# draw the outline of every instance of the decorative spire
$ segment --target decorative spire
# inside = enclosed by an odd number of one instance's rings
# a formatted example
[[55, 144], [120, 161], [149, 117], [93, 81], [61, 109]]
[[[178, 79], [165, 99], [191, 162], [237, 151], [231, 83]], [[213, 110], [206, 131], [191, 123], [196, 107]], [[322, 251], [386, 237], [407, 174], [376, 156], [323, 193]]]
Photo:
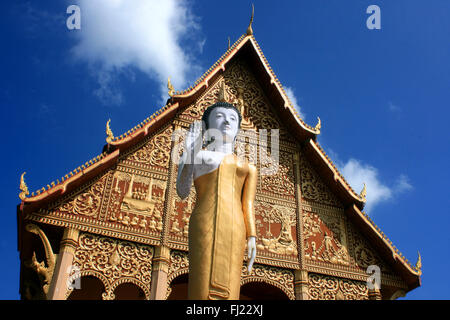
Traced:
[[114, 136], [112, 130], [110, 128], [110, 122], [111, 120], [109, 119], [106, 124], [106, 132], [107, 136], [106, 141], [108, 144], [112, 142], [114, 140]]
[[366, 201], [367, 190], [366, 189], [366, 185], [367, 184], [363, 183], [363, 188], [359, 195], [360, 198], [364, 201]]
[[29, 194], [29, 191], [24, 179], [24, 174], [25, 176], [26, 172], [23, 172], [20, 179], [20, 191], [19, 197], [22, 201], [25, 200], [26, 196], [30, 195]]
[[230, 49], [231, 45], [230, 41], [230, 37], [228, 37], [228, 49]]
[[175, 91], [173, 86], [170, 80], [170, 76], [168, 79], [168, 83], [167, 86], [169, 91], [168, 92], [169, 96], [172, 97], [173, 97]]
[[418, 259], [415, 266], [416, 269], [420, 276], [422, 273], [422, 264], [420, 252], [418, 250]]
[[254, 6], [252, 3], [252, 13], [249, 25], [246, 31], [246, 34], [249, 35], [253, 35], [252, 24], [254, 16]]
[[314, 129], [319, 133], [320, 133], [321, 127], [321, 120], [319, 116], [318, 118], [318, 122], [315, 127]]

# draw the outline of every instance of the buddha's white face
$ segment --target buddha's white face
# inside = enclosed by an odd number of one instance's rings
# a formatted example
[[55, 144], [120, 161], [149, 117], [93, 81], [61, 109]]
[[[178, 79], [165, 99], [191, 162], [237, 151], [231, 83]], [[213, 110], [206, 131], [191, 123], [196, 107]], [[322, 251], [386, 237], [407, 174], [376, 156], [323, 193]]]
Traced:
[[238, 132], [239, 128], [239, 117], [236, 111], [233, 109], [221, 107], [215, 107], [211, 112], [208, 118], [209, 124], [209, 129], [213, 132], [217, 129], [222, 135], [224, 143], [228, 143], [233, 142]]

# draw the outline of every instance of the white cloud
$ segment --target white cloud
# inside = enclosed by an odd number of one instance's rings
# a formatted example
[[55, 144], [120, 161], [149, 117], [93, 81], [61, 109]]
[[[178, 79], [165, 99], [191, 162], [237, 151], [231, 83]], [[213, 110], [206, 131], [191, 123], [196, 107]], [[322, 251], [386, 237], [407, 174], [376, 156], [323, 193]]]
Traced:
[[365, 164], [355, 159], [351, 159], [339, 168], [344, 177], [354, 190], [359, 193], [362, 189], [365, 182], [367, 192], [365, 210], [369, 214], [378, 203], [391, 199], [393, 195], [391, 188], [381, 182], [378, 176], [378, 171], [375, 167]]
[[[189, 8], [187, 1], [183, 0], [94, 0], [77, 0], [81, 10], [81, 30], [77, 31], [78, 42], [72, 49], [73, 56], [78, 60], [88, 63], [99, 84], [99, 88], [95, 90], [95, 94], [103, 100], [111, 97], [112, 102], [122, 103], [123, 97], [119, 87], [114, 87], [114, 77], [130, 67], [140, 70], [159, 83], [161, 94], [161, 101], [165, 101], [168, 97], [167, 92], [167, 80], [169, 76], [176, 90], [184, 89], [193, 78], [193, 74], [199, 74], [199, 68], [189, 52], [195, 53], [202, 50], [205, 40], [200, 38], [200, 28], [197, 22], [198, 18], [193, 15]], [[186, 40], [188, 45], [182, 45], [185, 48], [189, 45], [187, 50], [182, 48], [181, 42]]]
[[[400, 174], [396, 180], [390, 184], [383, 181], [382, 180], [379, 175], [379, 170], [373, 166], [355, 158], [351, 158], [347, 161], [342, 161], [337, 153], [331, 149], [327, 148], [327, 152], [332, 160], [337, 165], [338, 169], [355, 192], [360, 193], [365, 182], [367, 194], [366, 197], [366, 202], [364, 210], [367, 214], [374, 212], [374, 208], [379, 204], [393, 199], [400, 194], [409, 191], [413, 189], [408, 177], [404, 174]], [[323, 146], [323, 143], [318, 142]]]
[[297, 100], [296, 95], [295, 97], [294, 90], [290, 87], [284, 87], [284, 89], [289, 99], [293, 105], [300, 115], [300, 116], [304, 121], [305, 119], [305, 114], [302, 112]]
[[406, 175], [403, 174], [397, 179], [394, 189], [396, 193], [401, 193], [407, 191], [409, 191], [413, 189], [413, 186], [410, 184], [409, 179]]

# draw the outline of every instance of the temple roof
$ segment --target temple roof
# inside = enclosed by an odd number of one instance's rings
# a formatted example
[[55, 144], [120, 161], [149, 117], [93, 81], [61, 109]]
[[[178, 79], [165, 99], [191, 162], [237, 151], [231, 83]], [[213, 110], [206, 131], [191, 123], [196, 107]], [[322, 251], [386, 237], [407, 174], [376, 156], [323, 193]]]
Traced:
[[118, 137], [114, 137], [107, 122], [107, 142], [102, 153], [79, 167], [58, 180], [30, 195], [22, 178], [24, 187], [20, 195], [22, 202], [20, 207], [23, 212], [31, 212], [42, 207], [74, 189], [116, 164], [120, 154], [152, 134], [172, 120], [178, 111], [192, 103], [205, 92], [208, 88], [226, 69], [228, 63], [234, 59], [244, 58], [254, 73], [263, 90], [294, 138], [300, 143], [307, 158], [313, 163], [319, 174], [344, 205], [347, 214], [380, 251], [384, 253], [383, 257], [390, 262], [405, 280], [410, 290], [420, 285], [420, 268], [413, 267], [391, 242], [362, 210], [366, 201], [363, 193], [359, 194], [353, 190], [338, 169], [317, 142], [317, 135], [320, 134], [321, 125], [320, 118], [317, 125], [313, 127], [305, 123], [289, 99], [283, 87], [270, 66], [253, 34], [244, 34], [188, 89], [181, 91], [170, 90], [167, 104], [133, 128]]

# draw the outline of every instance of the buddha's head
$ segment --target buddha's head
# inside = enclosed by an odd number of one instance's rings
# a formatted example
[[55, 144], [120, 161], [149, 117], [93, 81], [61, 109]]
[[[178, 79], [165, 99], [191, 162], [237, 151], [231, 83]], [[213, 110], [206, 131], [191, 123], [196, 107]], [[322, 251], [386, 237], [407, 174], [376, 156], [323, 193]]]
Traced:
[[231, 104], [224, 102], [217, 102], [206, 109], [202, 117], [206, 134], [207, 132], [206, 140], [206, 144], [208, 144], [215, 140], [216, 142], [218, 136], [221, 136], [223, 143], [233, 143], [239, 131], [242, 117], [238, 109]]

